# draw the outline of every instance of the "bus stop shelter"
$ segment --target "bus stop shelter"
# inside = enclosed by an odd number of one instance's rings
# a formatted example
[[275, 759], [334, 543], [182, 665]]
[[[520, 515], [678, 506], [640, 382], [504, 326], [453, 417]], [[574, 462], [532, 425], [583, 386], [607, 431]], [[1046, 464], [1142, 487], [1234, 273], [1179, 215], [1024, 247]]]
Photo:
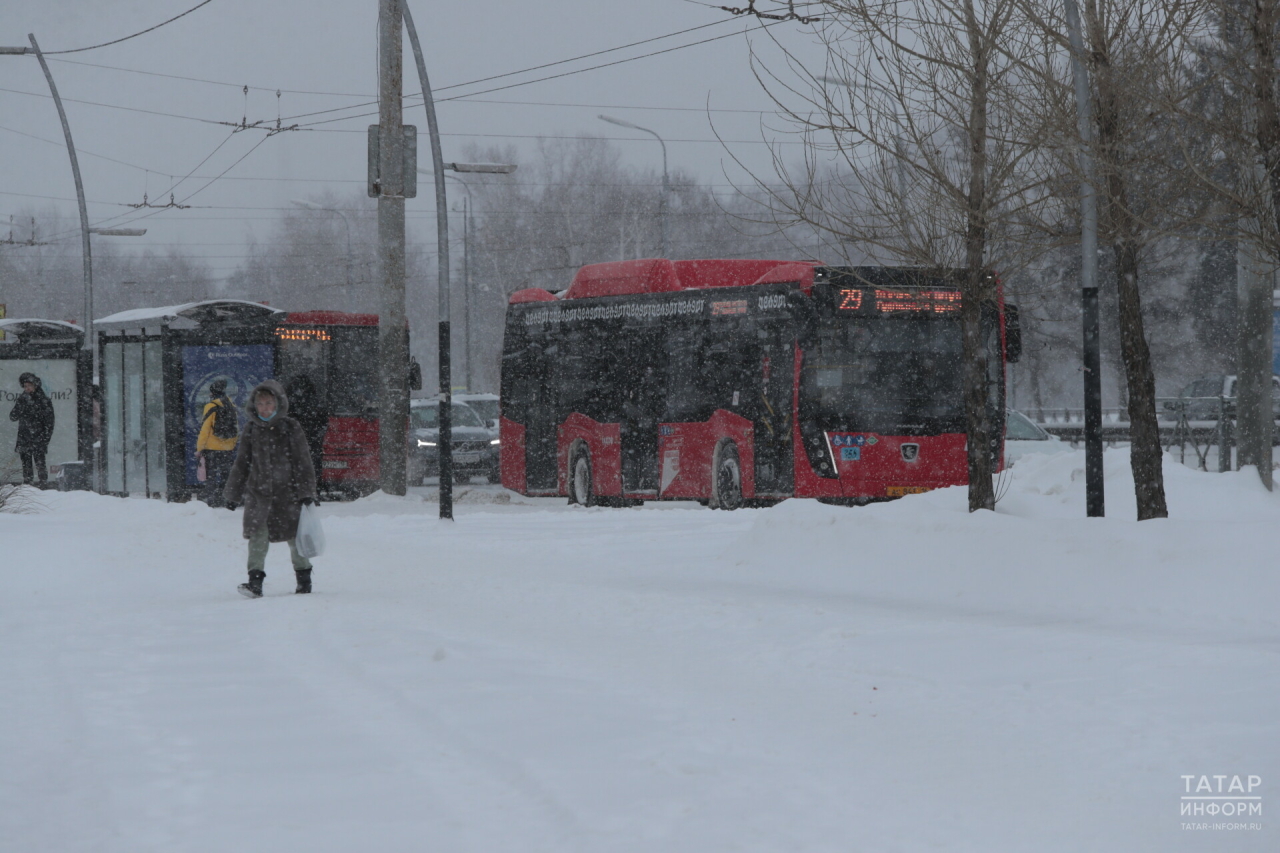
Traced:
[[41, 379], [43, 389], [54, 404], [54, 429], [46, 458], [52, 476], [57, 476], [58, 468], [68, 464], [87, 461], [92, 456], [91, 359], [88, 351], [83, 349], [84, 330], [76, 325], [53, 319], [0, 319], [0, 483], [21, 482], [20, 462], [15, 450], [17, 424], [8, 418], [22, 391], [18, 378], [24, 373], [33, 373]]
[[227, 381], [226, 393], [241, 412], [254, 386], [275, 375], [275, 328], [285, 313], [263, 304], [238, 300], [212, 300], [175, 306], [124, 311], [96, 320], [103, 415], [103, 493], [125, 496], [144, 496], [184, 502], [200, 490], [195, 453], [203, 406], [209, 399], [209, 385], [219, 378]]

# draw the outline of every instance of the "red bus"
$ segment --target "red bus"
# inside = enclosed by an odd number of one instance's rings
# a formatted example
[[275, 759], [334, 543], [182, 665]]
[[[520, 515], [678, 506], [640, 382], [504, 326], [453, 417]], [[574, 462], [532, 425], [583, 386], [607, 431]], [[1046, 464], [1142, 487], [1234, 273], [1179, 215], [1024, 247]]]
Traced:
[[[379, 487], [379, 360], [378, 315], [324, 311], [290, 312], [276, 327], [277, 354], [276, 377], [289, 384], [305, 376], [317, 391], [322, 408], [328, 413], [328, 426], [324, 437], [321, 470], [317, 471], [322, 490], [354, 496], [372, 493]], [[415, 360], [409, 363], [410, 390], [421, 389], [421, 371]]]
[[[583, 266], [562, 296], [531, 288], [511, 295], [507, 312], [501, 379], [501, 469], [503, 486], [526, 495], [564, 496], [580, 504], [631, 505], [645, 500], [694, 499], [722, 509], [771, 503], [790, 497], [811, 497], [834, 503], [857, 504], [968, 482], [958, 291], [953, 278], [911, 269], [824, 266], [814, 262], [652, 259]], [[1005, 365], [1020, 349], [1015, 310], [1000, 297], [983, 309], [989, 365], [989, 406], [997, 465], [1003, 448]]]

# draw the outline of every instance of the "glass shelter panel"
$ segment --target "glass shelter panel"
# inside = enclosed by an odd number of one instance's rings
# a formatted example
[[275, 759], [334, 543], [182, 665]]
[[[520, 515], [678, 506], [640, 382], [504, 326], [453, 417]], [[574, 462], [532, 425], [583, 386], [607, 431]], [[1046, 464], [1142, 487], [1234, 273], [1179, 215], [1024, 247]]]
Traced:
[[123, 343], [106, 343], [103, 353], [103, 367], [105, 386], [103, 400], [104, 443], [106, 468], [106, 491], [119, 494], [125, 490], [124, 482], [123, 387]]
[[123, 362], [124, 392], [125, 490], [130, 494], [145, 494], [147, 490], [147, 464], [144, 427], [145, 412], [143, 344], [139, 342], [124, 343]]
[[164, 496], [167, 491], [163, 371], [161, 342], [157, 340], [144, 343], [145, 401], [145, 439], [148, 479], [148, 493], [154, 496]]

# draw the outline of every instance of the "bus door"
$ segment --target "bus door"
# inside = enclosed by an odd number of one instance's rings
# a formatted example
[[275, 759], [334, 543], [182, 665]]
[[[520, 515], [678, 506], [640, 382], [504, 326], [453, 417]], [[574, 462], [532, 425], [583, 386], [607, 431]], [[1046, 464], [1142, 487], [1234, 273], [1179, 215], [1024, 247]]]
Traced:
[[631, 329], [624, 337], [628, 343], [620, 363], [620, 386], [623, 390], [621, 404], [622, 482], [624, 493], [658, 493], [658, 426], [666, 407], [667, 362], [664, 336], [662, 328]]
[[755, 484], [758, 493], [789, 494], [793, 491], [792, 422], [794, 375], [794, 342], [784, 323], [761, 323], [757, 330], [757, 337], [760, 343], [754, 373], [755, 397], [752, 415], [754, 427]]
[[526, 490], [533, 492], [555, 492], [558, 488], [557, 449], [557, 430], [560, 420], [555, 377], [549, 375], [559, 350], [555, 344], [546, 345], [540, 341], [530, 341], [524, 355], [523, 371], [528, 395], [525, 422]]

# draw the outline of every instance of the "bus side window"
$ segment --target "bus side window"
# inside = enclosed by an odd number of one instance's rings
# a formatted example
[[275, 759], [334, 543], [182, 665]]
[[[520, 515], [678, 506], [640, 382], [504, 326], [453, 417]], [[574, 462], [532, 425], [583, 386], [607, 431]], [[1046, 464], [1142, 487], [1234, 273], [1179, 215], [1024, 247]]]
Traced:
[[711, 412], [704, 404], [705, 391], [703, 371], [702, 346], [705, 335], [705, 327], [700, 318], [695, 321], [675, 324], [668, 330], [667, 341], [668, 363], [668, 378], [665, 420], [674, 423], [697, 422], [705, 420]]
[[756, 339], [754, 324], [745, 319], [714, 322], [709, 330], [705, 355], [704, 371], [708, 398], [716, 409], [726, 409], [741, 412], [755, 400], [755, 391], [759, 384], [755, 374], [759, 361], [760, 342]]

